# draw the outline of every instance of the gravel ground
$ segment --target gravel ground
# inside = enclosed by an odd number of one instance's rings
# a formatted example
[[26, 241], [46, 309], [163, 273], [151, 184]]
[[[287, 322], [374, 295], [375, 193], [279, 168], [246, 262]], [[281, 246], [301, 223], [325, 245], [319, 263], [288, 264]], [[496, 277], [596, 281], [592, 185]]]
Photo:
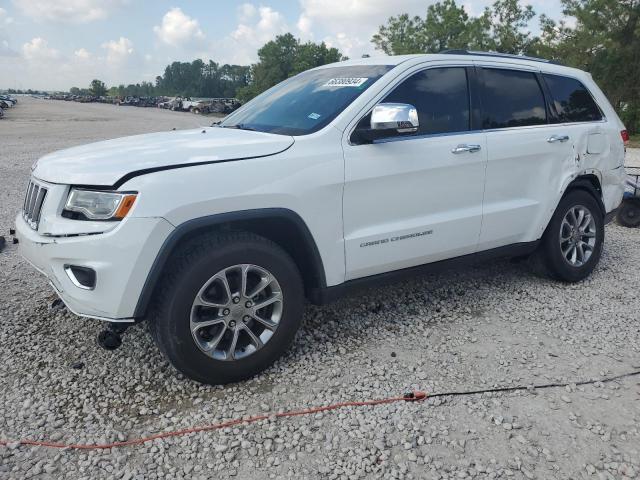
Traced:
[[[242, 416], [345, 401], [395, 396], [413, 388], [434, 392], [587, 380], [640, 370], [640, 295], [640, 231], [610, 225], [601, 264], [590, 278], [578, 285], [564, 285], [534, 276], [524, 263], [504, 261], [376, 289], [323, 308], [309, 307], [304, 326], [289, 353], [277, 364], [252, 380], [225, 387], [204, 387], [180, 377], [159, 354], [142, 327], [130, 328], [119, 351], [107, 352], [96, 348], [95, 337], [103, 325], [48, 307], [54, 298], [44, 279], [31, 270], [10, 244], [0, 257], [0, 439], [33, 439], [92, 443], [135, 438], [143, 434], [212, 423]], [[131, 447], [100, 451], [55, 450], [13, 444], [0, 448], [0, 478], [107, 478], [111, 479], [300, 478], [635, 478], [640, 475], [640, 375], [609, 383], [428, 399], [424, 402], [353, 408], [208, 432]], [[5, 236], [21, 203], [31, 164], [41, 155], [60, 148], [121, 135], [194, 126], [202, 117], [148, 109], [25, 99], [0, 124], [0, 228]]]

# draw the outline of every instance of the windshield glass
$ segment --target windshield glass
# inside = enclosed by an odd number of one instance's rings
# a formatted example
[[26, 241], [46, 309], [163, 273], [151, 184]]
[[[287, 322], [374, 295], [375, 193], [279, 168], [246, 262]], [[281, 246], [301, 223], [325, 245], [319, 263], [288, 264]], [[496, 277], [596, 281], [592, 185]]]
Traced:
[[393, 67], [377, 65], [378, 66], [356, 66], [328, 68], [304, 72], [285, 81], [268, 90], [225, 119], [219, 126], [230, 128], [239, 128], [286, 135], [305, 135], [318, 131], [329, 123], [360, 95]]

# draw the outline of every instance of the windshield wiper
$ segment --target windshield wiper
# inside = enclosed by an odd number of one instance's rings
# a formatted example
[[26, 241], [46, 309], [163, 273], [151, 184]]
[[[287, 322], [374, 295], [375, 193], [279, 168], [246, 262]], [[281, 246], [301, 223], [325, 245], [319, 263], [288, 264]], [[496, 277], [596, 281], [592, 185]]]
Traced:
[[244, 124], [240, 123], [241, 124], [231, 125], [219, 125], [224, 128], [229, 128], [245, 130], [250, 131], [259, 131], [258, 129], [251, 127], [248, 126]]

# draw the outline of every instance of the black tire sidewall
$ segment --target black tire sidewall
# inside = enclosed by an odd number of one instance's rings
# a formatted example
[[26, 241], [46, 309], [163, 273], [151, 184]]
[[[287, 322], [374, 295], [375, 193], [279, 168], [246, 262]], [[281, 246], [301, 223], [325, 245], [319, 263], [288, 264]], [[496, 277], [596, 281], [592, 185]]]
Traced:
[[[640, 226], [640, 199], [634, 198], [630, 198], [624, 200], [616, 216], [619, 224], [625, 227], [631, 228], [635, 228]], [[633, 210], [637, 211], [637, 215], [634, 219], [634, 221], [629, 221], [626, 217], [629, 211]]]
[[[186, 375], [203, 383], [222, 384], [240, 380], [252, 376], [272, 363], [287, 349], [300, 325], [303, 313], [303, 290], [301, 278], [293, 261], [285, 253], [258, 242], [245, 241], [221, 246], [214, 251], [200, 256], [180, 273], [180, 277], [175, 284], [175, 291], [167, 303], [167, 309], [158, 320], [158, 342], [162, 344], [162, 349], [174, 366]], [[262, 348], [245, 358], [234, 361], [222, 361], [213, 359], [205, 354], [197, 347], [190, 330], [190, 314], [193, 301], [200, 288], [214, 275], [225, 268], [239, 264], [253, 264], [264, 268], [273, 274], [282, 288], [283, 300], [283, 310], [279, 325], [274, 334]]]
[[[568, 282], [577, 282], [588, 276], [596, 266], [600, 258], [604, 241], [604, 217], [601, 207], [591, 194], [582, 190], [573, 190], [562, 198], [548, 226], [543, 239], [543, 245], [547, 266], [554, 276], [560, 280]], [[559, 236], [561, 224], [569, 209], [578, 205], [582, 205], [590, 211], [596, 223], [596, 244], [591, 256], [585, 264], [579, 267], [571, 266], [564, 258], [560, 247]]]

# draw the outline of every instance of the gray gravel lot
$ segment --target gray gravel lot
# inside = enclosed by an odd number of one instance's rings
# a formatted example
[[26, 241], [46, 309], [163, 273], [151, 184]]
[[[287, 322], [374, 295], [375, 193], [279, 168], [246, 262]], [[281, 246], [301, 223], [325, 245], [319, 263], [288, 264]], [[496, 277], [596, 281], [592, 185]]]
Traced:
[[[142, 326], [130, 330], [116, 353], [97, 349], [94, 338], [103, 325], [48, 307], [54, 298], [45, 281], [20, 258], [13, 244], [0, 254], [0, 439], [31, 439], [89, 443], [128, 439], [161, 431], [214, 423], [242, 416], [347, 401], [399, 395], [414, 388], [433, 392], [586, 380], [640, 370], [640, 231], [609, 225], [603, 257], [593, 276], [577, 286], [560, 284], [534, 276], [524, 263], [503, 261], [375, 289], [322, 308], [309, 307], [304, 326], [290, 352], [274, 366], [252, 380], [225, 387], [205, 387], [181, 378], [161, 357]], [[609, 383], [542, 390], [436, 398], [423, 402], [357, 408], [242, 426], [112, 450], [94, 451], [56, 450], [12, 444], [0, 448], [0, 478], [145, 478], [313, 478], [635, 478], [640, 475], [640, 375]], [[22, 200], [30, 165], [42, 154], [69, 146], [129, 134], [195, 126], [210, 119], [154, 109], [23, 99], [0, 123], [0, 234], [7, 235]]]

